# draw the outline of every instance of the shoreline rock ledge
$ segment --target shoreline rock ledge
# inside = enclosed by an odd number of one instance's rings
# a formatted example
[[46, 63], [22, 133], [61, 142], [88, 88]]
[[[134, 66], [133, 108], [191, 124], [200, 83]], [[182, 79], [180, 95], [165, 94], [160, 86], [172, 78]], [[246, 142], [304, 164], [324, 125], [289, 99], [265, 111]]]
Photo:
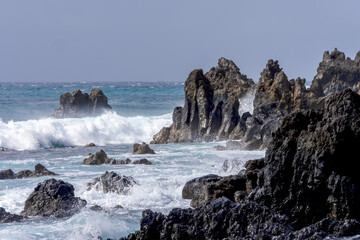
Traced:
[[72, 94], [68, 92], [65, 93], [60, 96], [60, 107], [53, 112], [52, 117], [55, 118], [79, 118], [89, 116], [95, 116], [100, 114], [107, 110], [111, 110], [112, 108], [108, 103], [108, 99], [103, 92], [99, 89], [92, 89], [90, 95], [86, 93], [82, 93], [81, 90], [75, 90]]

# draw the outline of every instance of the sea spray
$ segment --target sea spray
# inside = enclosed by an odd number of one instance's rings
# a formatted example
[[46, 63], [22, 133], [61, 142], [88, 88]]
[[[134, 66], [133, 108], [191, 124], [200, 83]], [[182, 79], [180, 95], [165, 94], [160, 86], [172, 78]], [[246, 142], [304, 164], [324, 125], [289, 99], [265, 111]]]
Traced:
[[167, 126], [171, 124], [171, 114], [151, 117], [138, 116], [134, 117], [123, 117], [114, 112], [109, 112], [97, 117], [58, 119], [47, 118], [38, 120], [0, 122], [0, 146], [5, 148], [17, 150], [33, 150], [41, 148], [57, 147], [62, 146], [81, 146], [93, 142], [98, 145], [129, 143], [144, 141], [150, 141], [153, 135], [160, 130], [163, 126]]

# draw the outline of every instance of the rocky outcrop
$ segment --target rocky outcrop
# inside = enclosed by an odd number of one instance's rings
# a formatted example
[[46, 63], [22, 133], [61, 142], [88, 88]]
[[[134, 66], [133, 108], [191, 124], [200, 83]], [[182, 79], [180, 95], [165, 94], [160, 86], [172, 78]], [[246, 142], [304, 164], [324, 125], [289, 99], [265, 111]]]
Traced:
[[183, 107], [175, 107], [173, 114], [173, 124], [169, 127], [163, 128], [158, 134], [154, 135], [152, 143], [188, 142], [197, 141], [206, 141], [219, 140], [233, 138], [239, 138], [242, 133], [232, 134], [233, 130], [237, 128], [240, 123], [244, 124], [241, 120], [241, 116], [239, 116], [239, 99], [254, 88], [254, 82], [245, 75], [241, 74], [238, 67], [230, 60], [221, 57], [217, 67], [212, 68], [209, 72], [204, 75], [202, 70], [198, 69], [191, 72], [185, 83], [184, 89], [185, 93], [185, 103]]
[[11, 169], [0, 171], [0, 179], [17, 179], [35, 177], [49, 176], [53, 176], [57, 175], [57, 174], [47, 169], [42, 165], [41, 164], [37, 164], [35, 167], [34, 171], [28, 170], [19, 171], [18, 173], [14, 173]]
[[360, 91], [360, 50], [357, 54], [354, 60], [345, 57], [345, 54], [335, 48], [335, 50], [330, 53], [326, 51], [323, 56], [323, 61], [319, 65], [316, 75], [313, 80], [310, 88], [310, 92], [317, 98], [329, 95], [329, 94], [339, 92], [349, 88], [356, 92]]
[[12, 214], [6, 211], [4, 208], [0, 207], [0, 223], [4, 223], [17, 222], [23, 220], [24, 218], [23, 216], [15, 214]]
[[59, 180], [53, 179], [49, 179], [44, 181], [37, 186], [27, 199], [25, 203], [24, 209], [21, 214], [25, 216], [40, 216], [47, 217], [51, 216], [59, 218], [69, 217], [76, 213], [80, 211], [80, 209], [86, 205], [86, 201], [74, 196], [74, 187], [69, 183]]
[[101, 151], [94, 153], [96, 154], [92, 154], [87, 158], [83, 160], [82, 165], [94, 165], [111, 164], [116, 164], [116, 160], [112, 158], [108, 158], [107, 154], [102, 150], [99, 150]]
[[149, 146], [149, 145], [144, 142], [142, 144], [138, 144], [138, 143], [133, 144], [133, 154], [155, 154], [154, 150], [152, 150]]
[[123, 176], [121, 176], [112, 171], [110, 172], [106, 171], [100, 178], [95, 178], [91, 183], [90, 181], [87, 185], [87, 190], [90, 190], [94, 188], [98, 191], [102, 191], [103, 193], [107, 193], [112, 192], [120, 194], [128, 194], [130, 189], [133, 185], [137, 184], [133, 177], [121, 175]]
[[108, 99], [100, 89], [92, 89], [90, 95], [86, 93], [82, 93], [81, 90], [75, 90], [72, 94], [68, 92], [60, 96], [60, 107], [53, 112], [52, 117], [57, 118], [73, 118], [91, 116], [99, 115], [105, 111], [111, 109], [111, 107], [108, 103]]
[[153, 164], [148, 160], [144, 158], [145, 159], [141, 159], [133, 161], [132, 164], [137, 164], [135, 165], [139, 164], [150, 165]]
[[302, 227], [328, 217], [334, 220], [340, 220], [352, 218], [360, 220], [360, 209], [359, 205], [360, 197], [360, 179], [356, 169], [357, 164], [355, 159], [358, 154], [357, 148], [360, 143], [360, 96], [348, 89], [340, 93], [330, 95], [325, 101], [324, 110], [319, 112], [311, 110], [294, 113], [284, 118], [281, 126], [274, 134], [273, 140], [268, 149], [264, 162], [265, 168], [259, 173], [258, 190], [251, 196], [254, 200], [270, 207], [280, 213], [288, 215], [295, 227]]
[[97, 146], [93, 143], [89, 143], [89, 144], [84, 145], [84, 147], [93, 147]]
[[353, 220], [338, 221], [324, 220], [306, 228], [296, 231], [292, 227], [287, 217], [283, 215], [276, 214], [272, 210], [253, 201], [243, 201], [239, 205], [223, 197], [196, 209], [174, 209], [166, 216], [160, 213], [153, 212], [150, 210], [143, 211], [143, 217], [140, 224], [140, 230], [130, 235], [126, 238], [120, 238], [121, 240], [160, 239], [228, 239], [281, 239], [290, 240], [323, 239], [326, 237], [341, 237], [352, 236], [360, 233], [360, 223]]

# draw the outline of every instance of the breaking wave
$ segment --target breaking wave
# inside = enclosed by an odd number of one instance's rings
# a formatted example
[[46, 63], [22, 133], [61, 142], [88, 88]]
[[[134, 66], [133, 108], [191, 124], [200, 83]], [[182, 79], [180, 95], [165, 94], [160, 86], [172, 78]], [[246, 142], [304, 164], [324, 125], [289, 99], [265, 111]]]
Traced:
[[0, 118], [0, 147], [17, 150], [34, 150], [40, 148], [45, 148], [63, 146], [82, 146], [91, 142], [101, 146], [111, 144], [132, 143], [142, 141], [150, 141], [153, 135], [159, 131], [163, 126], [167, 126], [171, 124], [171, 114], [161, 115], [163, 116], [147, 117], [140, 116], [134, 117], [123, 117], [114, 112], [109, 112], [100, 116], [96, 117], [57, 119], [48, 118], [36, 120], [2, 122]]

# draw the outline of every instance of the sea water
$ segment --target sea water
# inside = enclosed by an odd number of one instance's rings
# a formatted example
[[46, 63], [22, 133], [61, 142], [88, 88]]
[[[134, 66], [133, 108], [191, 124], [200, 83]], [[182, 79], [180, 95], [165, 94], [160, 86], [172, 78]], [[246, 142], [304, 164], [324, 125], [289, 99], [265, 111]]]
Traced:
[[[0, 224], [0, 239], [95, 239], [99, 236], [106, 238], [119, 238], [139, 229], [142, 211], [146, 209], [166, 213], [175, 208], [188, 208], [190, 201], [181, 198], [182, 187], [188, 180], [208, 174], [228, 175], [238, 173], [246, 161], [264, 156], [264, 151], [216, 151], [215, 145], [225, 145], [224, 142], [170, 144], [150, 145], [156, 151], [156, 155], [131, 155], [133, 142], [151, 141], [153, 135], [163, 127], [171, 124], [172, 111], [175, 106], [182, 106], [184, 102], [183, 84], [159, 82], [147, 83], [0, 83], [0, 146], [7, 150], [0, 152], [0, 170], [11, 169], [16, 172], [27, 169], [32, 170], [38, 162], [57, 174], [56, 178], [73, 184], [76, 196], [86, 200], [88, 204], [81, 212], [69, 218], [61, 219], [31, 217], [23, 222]], [[59, 107], [59, 96], [65, 92], [79, 89], [89, 93], [92, 88], [101, 88], [114, 109], [100, 116], [81, 118], [53, 119], [49, 117], [55, 108]], [[9, 212], [19, 214], [23, 209], [25, 200], [37, 185], [49, 177], [9, 180], [0, 180], [0, 207], [4, 207]], [[100, 177], [106, 171], [113, 171], [121, 175], [132, 176], [139, 183], [132, 188], [127, 196], [113, 193], [104, 194], [95, 190], [87, 191], [86, 184], [96, 177]], [[135, 160], [146, 157], [153, 165], [112, 165], [88, 166], [80, 165], [85, 157], [102, 149], [111, 157], [120, 160], [128, 158]], [[246, 103], [251, 111], [251, 95], [242, 106], [242, 111], [246, 111]], [[95, 204], [100, 206], [105, 210], [97, 212], [88, 209]], [[88, 149], [82, 146], [93, 141], [97, 146]], [[230, 163], [226, 169], [222, 167], [226, 160]], [[122, 209], [114, 209], [115, 205], [122, 205]]]

